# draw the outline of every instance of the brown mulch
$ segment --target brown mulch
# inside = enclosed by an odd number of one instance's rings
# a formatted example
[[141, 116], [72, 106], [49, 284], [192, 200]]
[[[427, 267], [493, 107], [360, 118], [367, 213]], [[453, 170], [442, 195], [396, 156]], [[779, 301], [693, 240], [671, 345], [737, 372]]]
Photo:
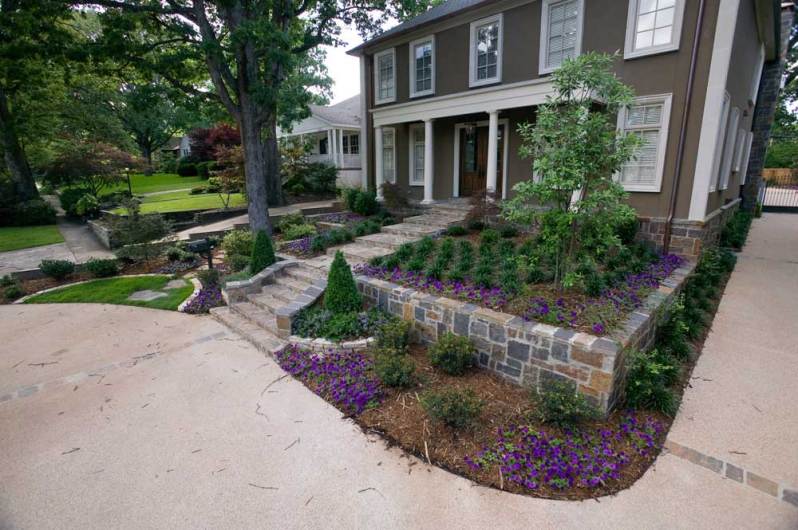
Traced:
[[[423, 346], [412, 346], [410, 355], [415, 363], [419, 384], [408, 390], [387, 389], [381, 406], [365, 411], [354, 419], [364, 432], [380, 434], [389, 445], [395, 445], [423, 460], [482, 485], [515, 493], [544, 498], [582, 500], [613, 494], [629, 487], [642, 476], [658, 455], [641, 456], [625, 442], [618, 442], [627, 453], [632, 455], [630, 463], [623, 467], [620, 479], [603, 487], [560, 490], [545, 485], [533, 491], [500, 478], [497, 465], [474, 471], [463, 459], [467, 456], [474, 457], [480, 450], [495, 443], [498, 428], [513, 425], [528, 425], [556, 436], [564, 434], [559, 429], [538, 423], [531, 417], [533, 410], [527, 389], [509, 382], [486, 370], [473, 369], [463, 376], [449, 376], [432, 367]], [[447, 388], [470, 389], [485, 403], [479, 419], [472, 428], [457, 430], [430, 419], [420, 404], [420, 396], [426, 391], [439, 391]], [[617, 412], [605, 420], [589, 422], [583, 427], [589, 431], [601, 429], [617, 429], [624, 414]], [[639, 419], [651, 416], [662, 423], [666, 434], [672, 420], [662, 415], [654, 413], [640, 413]], [[408, 466], [408, 474], [412, 473], [414, 464], [411, 460]], [[664, 433], [659, 443], [664, 442]]]

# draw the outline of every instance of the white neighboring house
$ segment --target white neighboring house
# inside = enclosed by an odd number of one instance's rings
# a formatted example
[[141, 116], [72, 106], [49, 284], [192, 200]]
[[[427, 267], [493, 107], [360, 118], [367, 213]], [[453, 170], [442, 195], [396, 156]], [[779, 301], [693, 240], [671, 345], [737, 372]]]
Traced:
[[190, 138], [187, 136], [177, 136], [170, 139], [165, 146], [161, 148], [161, 152], [170, 153], [178, 159], [184, 158], [190, 155], [191, 151]]
[[361, 117], [360, 96], [358, 95], [334, 105], [328, 106], [310, 105], [311, 116], [294, 125], [291, 131], [277, 130], [278, 138], [302, 137], [311, 143], [309, 161], [328, 163], [339, 168], [338, 172], [337, 185], [341, 187], [361, 187], [361, 143], [360, 139]]

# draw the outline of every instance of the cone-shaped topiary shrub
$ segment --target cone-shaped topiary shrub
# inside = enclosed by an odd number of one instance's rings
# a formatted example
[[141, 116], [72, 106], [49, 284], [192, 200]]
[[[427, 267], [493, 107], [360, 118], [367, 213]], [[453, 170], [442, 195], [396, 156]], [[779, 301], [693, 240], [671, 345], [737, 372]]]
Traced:
[[324, 298], [324, 304], [326, 308], [335, 314], [360, 311], [362, 308], [362, 299], [355, 283], [351, 270], [342, 253], [337, 251], [329, 272], [327, 286]]
[[253, 246], [252, 255], [250, 263], [250, 269], [252, 274], [257, 274], [267, 267], [275, 263], [276, 259], [272, 242], [268, 234], [264, 229], [257, 232]]

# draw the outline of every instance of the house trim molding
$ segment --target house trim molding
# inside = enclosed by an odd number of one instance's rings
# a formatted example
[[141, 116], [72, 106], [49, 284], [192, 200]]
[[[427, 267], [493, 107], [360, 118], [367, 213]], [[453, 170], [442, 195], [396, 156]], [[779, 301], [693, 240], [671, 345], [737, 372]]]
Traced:
[[704, 220], [706, 213], [710, 186], [713, 180], [713, 170], [724, 97], [725, 96], [733, 44], [736, 29], [740, 0], [721, 0], [717, 21], [701, 129], [689, 213], [689, 220]]
[[486, 113], [492, 110], [501, 110], [519, 107], [540, 105], [546, 102], [546, 97], [556, 95], [550, 79], [545, 78], [504, 85], [490, 87], [388, 106], [389, 107], [370, 109], [375, 126], [421, 121], [467, 114]]

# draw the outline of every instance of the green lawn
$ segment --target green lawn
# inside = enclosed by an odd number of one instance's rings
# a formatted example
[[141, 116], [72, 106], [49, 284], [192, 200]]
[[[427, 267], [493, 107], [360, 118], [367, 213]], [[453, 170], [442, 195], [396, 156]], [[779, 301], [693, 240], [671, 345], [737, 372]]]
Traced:
[[0, 228], [0, 252], [4, 252], [64, 242], [63, 238], [55, 225], [45, 225], [43, 226], [7, 227]]
[[[160, 173], [156, 173], [149, 176], [142, 174], [136, 174], [131, 176], [131, 183], [133, 194], [139, 194], [189, 188], [200, 185], [207, 182], [199, 176], [189, 177], [183, 177], [176, 174]], [[122, 182], [109, 191], [118, 190], [127, 190], [127, 182]]]
[[[219, 209], [224, 207], [222, 200], [218, 194], [206, 194], [192, 195], [185, 191], [141, 197], [141, 213], [151, 213], [158, 212], [162, 213], [198, 210]], [[246, 201], [242, 194], [233, 194], [230, 203], [230, 207], [246, 205]], [[116, 208], [112, 213], [122, 214], [126, 213], [123, 208]]]
[[149, 302], [141, 301], [131, 301], [127, 299], [134, 292], [147, 289], [157, 291], [162, 289], [170, 280], [171, 276], [162, 275], [158, 276], [122, 277], [96, 280], [37, 295], [28, 299], [24, 303], [102, 303], [137, 306], [159, 309], [174, 310], [193, 292], [193, 285], [187, 281], [185, 287], [164, 291], [169, 295]]

